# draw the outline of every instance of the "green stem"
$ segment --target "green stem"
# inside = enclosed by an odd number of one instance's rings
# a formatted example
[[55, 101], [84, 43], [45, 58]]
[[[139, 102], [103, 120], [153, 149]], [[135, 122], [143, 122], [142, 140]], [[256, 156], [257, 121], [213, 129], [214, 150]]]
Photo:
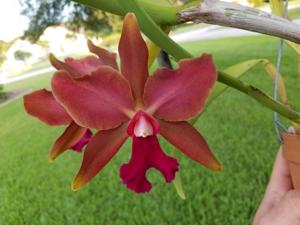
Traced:
[[224, 73], [219, 71], [218, 74], [218, 81], [228, 85], [229, 86], [233, 87], [238, 90], [253, 98], [263, 105], [277, 112], [283, 116], [295, 122], [300, 123], [300, 113], [288, 108], [283, 104], [277, 101], [259, 89], [251, 85], [249, 85]]
[[[163, 26], [168, 26], [175, 25], [181, 23], [176, 19], [176, 14], [185, 8], [193, 6], [199, 4], [200, 0], [190, 2], [188, 5], [181, 7], [177, 7], [164, 5], [160, 5], [157, 3], [147, 0], [137, 0], [142, 6], [155, 22], [155, 23], [159, 24]], [[91, 7], [109, 12], [117, 15], [124, 16], [131, 11], [129, 8], [125, 9], [122, 4], [120, 4], [119, 0], [73, 0], [73, 1], [87, 5]], [[128, 0], [122, 0], [126, 5]]]
[[120, 0], [120, 4], [128, 11], [134, 12], [138, 20], [139, 25], [142, 30], [147, 37], [158, 46], [172, 56], [178, 61], [185, 58], [191, 58], [193, 57], [189, 52], [184, 49], [171, 39], [169, 37], [152, 19], [149, 14], [147, 14], [143, 8], [134, 0], [131, 0], [125, 3], [124, 3]]

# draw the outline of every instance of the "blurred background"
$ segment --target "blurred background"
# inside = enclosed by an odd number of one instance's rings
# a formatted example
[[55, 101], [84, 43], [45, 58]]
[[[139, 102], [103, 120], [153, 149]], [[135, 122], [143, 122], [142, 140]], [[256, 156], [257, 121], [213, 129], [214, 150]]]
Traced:
[[[119, 176], [119, 166], [128, 161], [130, 154], [130, 142], [127, 143], [107, 167], [79, 192], [71, 192], [70, 184], [80, 165], [82, 155], [69, 151], [52, 164], [48, 163], [48, 151], [62, 128], [46, 126], [35, 119], [25, 114], [22, 101], [23, 95], [39, 88], [50, 88], [50, 80], [54, 70], [47, 61], [50, 52], [61, 59], [68, 56], [79, 58], [88, 54], [86, 43], [87, 37], [100, 46], [116, 51], [122, 25], [122, 17], [99, 11], [65, 0], [0, 0], [0, 191], [0, 225], [7, 225], [124, 225], [132, 224], [145, 225], [189, 224], [218, 225], [232, 225], [249, 224], [262, 197], [272, 166], [273, 161], [279, 145], [274, 133], [272, 112], [248, 97], [234, 90], [229, 89], [206, 109], [196, 126], [205, 137], [223, 165], [223, 172], [216, 174], [209, 171], [178, 153], [177, 157], [181, 166], [181, 174], [186, 200], [182, 200], [177, 194], [172, 184], [165, 184], [159, 173], [151, 170], [148, 175], [153, 184], [152, 192], [141, 196], [127, 190], [121, 182]], [[194, 55], [199, 55], [205, 52], [212, 53], [219, 70], [246, 60], [265, 57], [275, 64], [277, 55], [278, 39], [241, 30], [204, 24], [185, 24], [172, 28], [171, 37]], [[281, 71], [286, 81], [290, 105], [299, 111], [300, 107], [299, 95], [300, 91], [298, 55], [290, 48], [285, 45], [283, 56]], [[241, 79], [264, 90], [271, 95], [273, 91], [273, 85], [262, 65], [257, 65]], [[259, 8], [266, 11], [271, 11], [268, 1], [252, 0], [236, 0], [235, 2]], [[293, 0], [289, 6], [289, 15], [297, 24], [300, 20], [300, 0]], [[168, 152], [172, 147], [164, 142], [163, 147]], [[182, 4], [188, 1], [170, 1], [174, 4]], [[150, 71], [158, 67], [156, 63]], [[288, 125], [288, 121], [281, 120]]]

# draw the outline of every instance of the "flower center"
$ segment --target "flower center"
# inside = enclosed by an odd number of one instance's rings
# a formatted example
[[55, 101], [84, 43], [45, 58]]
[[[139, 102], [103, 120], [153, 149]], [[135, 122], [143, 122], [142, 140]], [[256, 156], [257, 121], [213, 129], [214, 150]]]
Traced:
[[127, 132], [129, 136], [133, 137], [133, 136], [141, 138], [146, 138], [157, 134], [159, 130], [159, 124], [157, 120], [152, 117], [152, 116], [141, 110], [139, 110], [139, 111], [135, 113], [133, 117], [130, 121], [128, 125]]
[[134, 135], [137, 137], [141, 137], [145, 138], [149, 136], [153, 135], [153, 128], [151, 123], [143, 116], [141, 116], [136, 123], [134, 127]]

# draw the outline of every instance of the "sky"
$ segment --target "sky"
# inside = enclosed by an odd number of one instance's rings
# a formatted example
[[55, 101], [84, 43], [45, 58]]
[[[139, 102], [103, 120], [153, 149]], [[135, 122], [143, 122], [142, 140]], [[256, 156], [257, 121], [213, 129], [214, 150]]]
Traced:
[[28, 25], [28, 21], [26, 17], [25, 17], [20, 14], [21, 8], [21, 7], [18, 0], [0, 0], [0, 40], [6, 41], [10, 41], [11, 40], [22, 35], [24, 30], [26, 29]]

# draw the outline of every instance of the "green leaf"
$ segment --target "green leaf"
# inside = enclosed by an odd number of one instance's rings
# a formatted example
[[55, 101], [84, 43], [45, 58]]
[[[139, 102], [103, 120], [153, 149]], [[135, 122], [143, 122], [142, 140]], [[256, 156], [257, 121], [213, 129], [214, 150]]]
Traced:
[[[278, 94], [282, 103], [284, 103], [286, 106], [288, 103], [288, 102], [286, 90], [285, 83], [283, 79], [281, 74], [279, 74], [278, 85]], [[262, 59], [261, 62], [264, 66], [267, 73], [272, 81], [274, 82], [276, 78], [276, 69], [275, 65], [270, 62], [270, 61], [266, 59]]]
[[183, 188], [180, 174], [181, 173], [177, 172], [175, 179], [173, 182], [175, 189], [178, 195], [181, 199], [186, 200], [186, 196], [184, 191]]
[[[153, 19], [157, 24], [167, 26], [172, 25], [176, 25], [180, 23], [177, 19], [176, 15], [183, 7], [176, 7], [165, 4], [156, 4], [159, 2], [164, 2], [167, 0], [157, 1], [159, 0], [152, 1], [154, 0], [138, 0], [138, 4], [141, 4], [142, 6]], [[75, 2], [81, 3], [97, 9], [101, 10], [122, 16], [125, 16], [129, 12], [133, 12], [132, 1], [133, 0], [78, 0], [72, 0]]]
[[[274, 82], [276, 77], [276, 69], [275, 65], [271, 63], [268, 59], [254, 59], [246, 61], [245, 61], [235, 65], [229, 67], [222, 71], [225, 73], [233, 77], [238, 78], [239, 78], [252, 68], [258, 64], [262, 64], [264, 67], [271, 80]], [[285, 83], [283, 79], [281, 74], [279, 74], [278, 87], [278, 94], [281, 100], [286, 105], [288, 101], [286, 92]], [[217, 83], [214, 88], [210, 96], [209, 96], [207, 104], [211, 102], [225, 91], [225, 90], [229, 87], [225, 85], [220, 83]]]
[[[182, 170], [179, 170], [176, 174], [176, 176], [172, 183], [173, 183], [175, 189], [177, 194], [182, 200], [186, 200], [186, 196], [184, 191], [181, 178], [181, 174]], [[176, 158], [180, 157], [178, 153], [179, 152], [180, 152], [179, 150], [174, 147], [170, 150], [170, 156], [172, 156]]]
[[279, 0], [270, 0], [270, 4], [273, 14], [274, 14], [278, 16], [282, 16], [283, 18], [284, 14], [284, 5], [283, 1]]
[[[256, 65], [262, 60], [260, 59], [252, 59], [254, 60], [250, 60], [239, 63], [231, 66], [225, 69], [223, 72], [233, 77], [238, 78], [245, 74], [248, 71]], [[207, 101], [207, 105], [209, 104], [215, 99], [223, 93], [223, 92], [229, 87], [219, 82], [214, 86], [214, 87]]]
[[285, 41], [288, 45], [289, 46], [299, 55], [300, 55], [300, 45], [289, 41]]

